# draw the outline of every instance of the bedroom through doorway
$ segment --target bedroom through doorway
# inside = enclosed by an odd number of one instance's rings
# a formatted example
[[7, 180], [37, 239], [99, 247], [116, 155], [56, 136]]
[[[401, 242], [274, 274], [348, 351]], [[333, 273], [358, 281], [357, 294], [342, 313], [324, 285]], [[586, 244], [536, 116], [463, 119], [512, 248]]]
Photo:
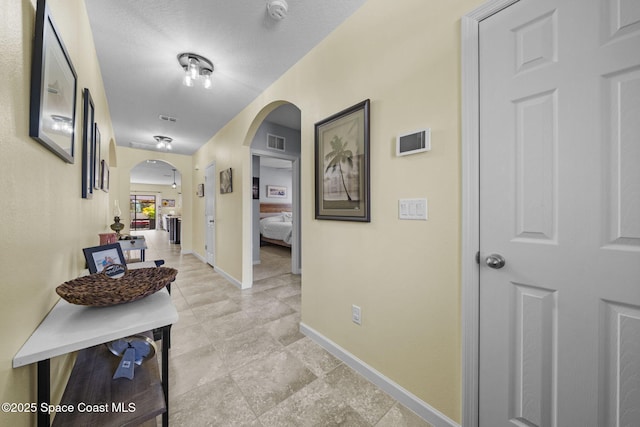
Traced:
[[301, 275], [301, 231], [299, 218], [300, 212], [300, 111], [294, 104], [284, 103], [272, 110], [257, 127], [251, 142], [253, 191], [252, 198], [252, 244], [253, 282], [283, 274]]

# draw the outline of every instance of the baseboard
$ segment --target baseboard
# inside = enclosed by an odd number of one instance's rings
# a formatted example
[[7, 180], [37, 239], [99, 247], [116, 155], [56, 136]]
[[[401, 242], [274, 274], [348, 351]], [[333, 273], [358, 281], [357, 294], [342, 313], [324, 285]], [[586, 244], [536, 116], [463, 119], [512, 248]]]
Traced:
[[[194, 251], [188, 252], [197, 258], [197, 259], [206, 264], [207, 263], [206, 258], [201, 255], [198, 253]], [[186, 254], [186, 252], [183, 252], [183, 254]]]
[[337, 358], [359, 373], [403, 405], [410, 409], [423, 419], [431, 424], [435, 427], [460, 427], [460, 425], [436, 409], [432, 407], [402, 387], [356, 357], [319, 333], [313, 329], [301, 322], [300, 325], [300, 331]]
[[242, 284], [236, 279], [217, 266], [214, 266], [214, 270], [219, 274], [225, 278], [227, 280], [240, 289], [242, 289]]

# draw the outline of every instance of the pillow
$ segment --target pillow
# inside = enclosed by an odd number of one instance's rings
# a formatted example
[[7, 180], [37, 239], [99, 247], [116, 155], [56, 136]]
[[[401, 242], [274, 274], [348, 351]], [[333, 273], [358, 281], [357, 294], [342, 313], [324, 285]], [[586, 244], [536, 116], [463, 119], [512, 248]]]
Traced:
[[262, 223], [271, 222], [283, 222], [283, 217], [280, 215], [274, 215], [276, 216], [271, 216], [263, 218], [259, 221]]
[[282, 217], [284, 222], [292, 222], [292, 212], [282, 212]]

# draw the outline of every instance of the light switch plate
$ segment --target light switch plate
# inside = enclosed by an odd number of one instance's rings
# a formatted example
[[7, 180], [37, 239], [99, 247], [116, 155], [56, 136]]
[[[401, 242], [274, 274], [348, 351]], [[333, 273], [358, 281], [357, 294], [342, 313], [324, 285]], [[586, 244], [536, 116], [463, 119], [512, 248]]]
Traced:
[[399, 199], [399, 219], [404, 220], [428, 220], [428, 206], [426, 198], [415, 198], [413, 199]]

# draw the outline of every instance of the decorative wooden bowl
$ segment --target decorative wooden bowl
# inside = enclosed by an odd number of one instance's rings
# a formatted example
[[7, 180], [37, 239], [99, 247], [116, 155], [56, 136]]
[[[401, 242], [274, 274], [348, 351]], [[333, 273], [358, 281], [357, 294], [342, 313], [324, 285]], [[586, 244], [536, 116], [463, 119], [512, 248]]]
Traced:
[[64, 299], [73, 304], [91, 306], [110, 306], [134, 301], [155, 293], [175, 280], [177, 273], [176, 269], [165, 267], [126, 270], [123, 276], [118, 278], [111, 278], [104, 272], [83, 276], [64, 283], [56, 288], [56, 292]]

